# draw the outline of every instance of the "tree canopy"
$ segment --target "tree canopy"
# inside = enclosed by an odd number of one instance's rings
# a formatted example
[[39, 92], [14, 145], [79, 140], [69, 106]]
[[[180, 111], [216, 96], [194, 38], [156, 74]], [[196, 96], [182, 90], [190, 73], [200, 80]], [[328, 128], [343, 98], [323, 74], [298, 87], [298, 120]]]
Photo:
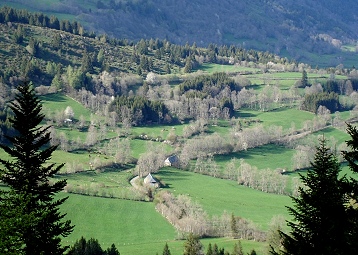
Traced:
[[74, 228], [69, 220], [64, 220], [65, 214], [60, 214], [59, 207], [68, 198], [54, 199], [55, 194], [61, 191], [66, 186], [66, 180], [54, 182], [50, 179], [62, 168], [64, 164], [56, 165], [48, 162], [57, 146], [48, 146], [50, 139], [49, 127], [41, 127], [44, 116], [41, 112], [42, 104], [35, 94], [34, 90], [29, 82], [25, 82], [17, 87], [18, 92], [9, 106], [14, 115], [9, 121], [16, 132], [14, 136], [5, 136], [11, 145], [0, 144], [0, 147], [13, 159], [8, 161], [1, 159], [0, 180], [10, 188], [0, 193], [0, 213], [2, 221], [0, 231], [0, 235], [7, 235], [8, 240], [15, 240], [16, 242], [1, 243], [0, 251], [17, 250], [18, 254], [62, 254], [68, 248], [61, 245], [61, 238], [70, 234]]
[[[304, 186], [299, 188], [299, 197], [291, 197], [294, 203], [294, 207], [288, 207], [288, 211], [293, 217], [293, 221], [288, 221], [288, 225], [292, 231], [288, 234], [281, 232], [283, 249], [282, 254], [354, 254], [357, 252], [349, 253], [353, 251], [350, 238], [352, 226], [349, 217], [347, 209], [348, 199], [347, 201], [346, 190], [347, 181], [345, 177], [339, 177], [341, 169], [339, 164], [334, 154], [326, 147], [326, 142], [323, 138], [317, 148], [314, 160], [311, 164], [311, 169], [308, 170], [307, 175], [300, 175], [302, 181]], [[272, 251], [273, 255], [279, 253]]]

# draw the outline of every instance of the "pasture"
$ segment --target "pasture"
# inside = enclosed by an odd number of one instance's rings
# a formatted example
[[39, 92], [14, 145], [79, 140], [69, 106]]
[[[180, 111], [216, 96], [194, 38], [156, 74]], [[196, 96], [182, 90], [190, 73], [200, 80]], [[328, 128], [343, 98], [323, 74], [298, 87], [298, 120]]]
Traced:
[[219, 155], [215, 156], [215, 160], [223, 169], [229, 161], [233, 158], [240, 159], [244, 159], [246, 163], [250, 164], [251, 166], [255, 166], [259, 169], [269, 169], [274, 170], [280, 168], [290, 170], [292, 169], [292, 157], [295, 151], [295, 150], [287, 148], [281, 145], [269, 144], [250, 149], [246, 151], [242, 151], [225, 155]]
[[41, 96], [40, 99], [42, 100], [43, 106], [43, 112], [46, 114], [54, 114], [57, 112], [62, 111], [62, 112], [67, 108], [65, 107], [70, 106], [73, 110], [74, 114], [74, 118], [78, 120], [81, 115], [88, 121], [90, 120], [92, 113], [82, 105], [78, 102], [71, 98], [60, 93], [55, 93], [57, 94], [49, 94], [45, 96]]
[[262, 71], [259, 68], [245, 67], [237, 65], [224, 65], [209, 63], [204, 63], [200, 66], [199, 70], [206, 72], [211, 74], [217, 72], [237, 73], [257, 73]]
[[[141, 202], [126, 200], [94, 197], [70, 194], [68, 199], [62, 206], [63, 212], [67, 213], [66, 218], [70, 219], [75, 226], [74, 231], [69, 237], [65, 238], [63, 243], [66, 245], [71, 245], [83, 235], [87, 240], [92, 237], [98, 239], [103, 248], [108, 248], [113, 242], [122, 254], [133, 254], [133, 248], [139, 252], [134, 254], [148, 254], [148, 250], [141, 246], [149, 245], [153, 251], [152, 255], [163, 250], [165, 242], [174, 240], [176, 236], [176, 231], [162, 216], [155, 211], [153, 203]], [[68, 194], [62, 193], [61, 197]], [[130, 247], [125, 253], [126, 247]]]
[[[172, 255], [182, 255], [184, 240], [177, 240], [177, 234], [174, 228], [159, 214], [155, 211], [153, 203], [143, 202], [137, 202], [126, 200], [94, 197], [62, 193], [58, 197], [69, 196], [69, 198], [62, 206], [63, 212], [67, 213], [66, 218], [70, 219], [76, 226], [73, 233], [63, 241], [63, 245], [71, 245], [83, 235], [87, 240], [92, 237], [98, 239], [103, 249], [114, 243], [122, 255], [130, 255], [135, 254], [140, 255], [157, 254], [161, 254], [165, 244], [167, 242]], [[228, 238], [210, 238], [206, 239], [201, 239], [205, 252], [209, 243], [213, 244], [215, 243], [221, 248], [225, 248], [225, 250], [232, 251], [236, 240]], [[258, 254], [263, 254], [267, 244], [251, 241], [241, 240], [244, 251], [248, 253], [254, 248]]]
[[[68, 201], [61, 207], [76, 226], [73, 234], [64, 240], [64, 244], [72, 244], [81, 237], [98, 239], [104, 249], [114, 243], [122, 254], [161, 254], [166, 241], [173, 255], [182, 254], [184, 240], [176, 240], [178, 233], [155, 209], [154, 203], [134, 201], [114, 198], [133, 198], [133, 190], [128, 181], [134, 174], [134, 164], [123, 167], [112, 167], [113, 159], [110, 155], [104, 155], [103, 149], [110, 139], [125, 135], [130, 138], [131, 155], [137, 159], [149, 149], [156, 151], [163, 149], [168, 155], [174, 153], [185, 140], [182, 136], [184, 127], [189, 123], [178, 125], [161, 125], [133, 127], [125, 132], [119, 126], [115, 133], [108, 128], [104, 136], [89, 150], [83, 148], [69, 152], [56, 150], [50, 162], [67, 163], [61, 174], [55, 178], [65, 178], [69, 181], [67, 189], [80, 190], [84, 195], [69, 194]], [[264, 193], [241, 185], [235, 181], [225, 180], [171, 168], [163, 168], [154, 176], [160, 178], [166, 185], [165, 189], [176, 195], [185, 194], [202, 206], [209, 216], [220, 216], [225, 213], [243, 217], [262, 230], [268, 230], [270, 221], [274, 216], [283, 215], [286, 219], [290, 217], [285, 206], [290, 206], [293, 201], [287, 196]], [[296, 153], [294, 149], [272, 143], [258, 147], [226, 155], [217, 155], [213, 158], [222, 171], [232, 158], [243, 159], [249, 164], [260, 169], [273, 169], [282, 168], [292, 170], [292, 156]], [[242, 127], [249, 128], [255, 125], [263, 125], [266, 129], [273, 126], [282, 127], [284, 135], [290, 129], [302, 130], [305, 121], [314, 119], [316, 115], [290, 107], [285, 106], [266, 112], [245, 109], [240, 109], [234, 116], [243, 123]], [[93, 118], [100, 122], [102, 117], [97, 116], [74, 100], [61, 94], [50, 94], [42, 97], [45, 114], [52, 116], [65, 110], [68, 105], [74, 110], [76, 121], [83, 115], [87, 126]], [[301, 77], [301, 73], [291, 73], [259, 74], [260, 69], [215, 65], [206, 65], [206, 72], [211, 73], [226, 68], [228, 72], [251, 72], [256, 74], [247, 77], [253, 80], [269, 80], [281, 83], [280, 89], [286, 89]], [[329, 139], [339, 144], [347, 140], [348, 136], [343, 130], [333, 127], [329, 127], [296, 141], [304, 144], [306, 139], [310, 141], [317, 140], [317, 136], [323, 134]], [[86, 141], [87, 129], [80, 130], [70, 126], [56, 127], [56, 133], [64, 133], [70, 142], [75, 140]], [[216, 133], [228, 137], [230, 130], [230, 120], [218, 120], [216, 125], [209, 124], [206, 136]], [[210, 242], [231, 251], [236, 240], [224, 238], [202, 239], [205, 249]], [[254, 248], [259, 254], [263, 254], [267, 244], [241, 240], [245, 253]], [[164, 140], [173, 135], [179, 137], [178, 147], [155, 141], [156, 137]], [[103, 164], [112, 166], [92, 171], [90, 162], [95, 158]], [[84, 171], [65, 174], [67, 167], [75, 164], [83, 166]], [[346, 120], [350, 116], [348, 111], [340, 113], [340, 117]], [[0, 158], [5, 159], [9, 157], [0, 149]], [[289, 182], [299, 174], [293, 173], [289, 175]], [[319, 75], [310, 75], [309, 79], [320, 79]], [[146, 135], [150, 139], [138, 139], [142, 135]], [[346, 166], [343, 172], [349, 173]], [[58, 196], [64, 196], [68, 194], [62, 193]], [[336, 114], [331, 114], [332, 120]]]
[[[170, 249], [173, 255], [178, 255], [182, 254], [184, 240], [176, 240], [177, 234], [174, 228], [159, 214], [155, 211], [153, 203], [143, 202], [138, 202], [126, 200], [95, 197], [71, 194], [61, 193], [60, 197], [69, 195], [69, 199], [62, 206], [63, 212], [67, 213], [67, 217], [76, 226], [74, 232], [64, 240], [63, 244], [72, 245], [78, 239], [83, 236], [87, 239], [94, 237], [99, 240], [102, 247], [109, 247], [113, 242], [121, 253], [125, 255], [135, 254], [142, 255], [161, 253], [165, 243], [168, 243]], [[205, 250], [210, 242], [212, 244], [217, 243], [219, 247], [223, 247], [230, 252], [237, 241], [229, 238], [211, 238], [209, 239], [201, 239]], [[251, 241], [241, 240], [244, 251], [248, 252], [254, 249], [260, 254], [262, 254], [267, 244]], [[252, 197], [248, 197], [246, 202], [242, 202], [244, 205]], [[198, 193], [190, 193], [195, 195]], [[175, 176], [179, 177], [177, 173]]]
[[270, 111], [264, 112], [245, 109], [238, 111], [237, 117], [244, 120], [257, 120], [261, 123], [266, 127], [273, 126], [281, 127], [285, 130], [290, 129], [288, 128], [295, 127], [296, 129], [300, 129], [303, 127], [303, 123], [307, 120], [312, 120], [315, 116], [314, 114], [306, 111], [302, 111], [295, 108], [283, 107]]
[[[209, 215], [221, 216], [225, 212], [243, 217], [250, 220], [259, 228], [264, 230], [268, 230], [268, 225], [273, 216], [278, 215], [284, 215], [287, 219], [288, 213], [284, 206], [292, 204], [290, 198], [286, 196], [265, 193], [239, 185], [234, 181], [225, 180], [190, 172], [167, 168], [163, 168], [157, 175], [167, 186], [169, 191], [176, 195], [183, 194], [189, 195], [194, 201], [198, 202]], [[258, 210], [258, 208], [266, 208], [263, 210]]]

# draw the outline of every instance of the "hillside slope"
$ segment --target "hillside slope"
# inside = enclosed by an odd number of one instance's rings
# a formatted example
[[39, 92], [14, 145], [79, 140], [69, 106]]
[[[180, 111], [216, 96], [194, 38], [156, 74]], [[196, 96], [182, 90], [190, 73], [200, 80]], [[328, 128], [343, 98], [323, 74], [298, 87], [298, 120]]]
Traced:
[[355, 13], [358, 9], [358, 2], [350, 0], [339, 3], [333, 0], [322, 1], [294, 0], [254, 0], [250, 1], [218, 0], [207, 1], [199, 0], [184, 1], [164, 0], [138, 0], [134, 1], [114, 0], [103, 0], [71, 1], [67, 0], [43, 1], [6, 0], [1, 3], [53, 14], [63, 18], [80, 20], [88, 29], [118, 37], [134, 40], [145, 38], [151, 38], [168, 39], [173, 42], [182, 44], [195, 42], [199, 45], [208, 45], [209, 43], [242, 45], [246, 48], [251, 48], [273, 52], [280, 55], [292, 57], [301, 61], [314, 61], [310, 53], [321, 54], [339, 54], [342, 44], [354, 44], [358, 36], [358, 21]]

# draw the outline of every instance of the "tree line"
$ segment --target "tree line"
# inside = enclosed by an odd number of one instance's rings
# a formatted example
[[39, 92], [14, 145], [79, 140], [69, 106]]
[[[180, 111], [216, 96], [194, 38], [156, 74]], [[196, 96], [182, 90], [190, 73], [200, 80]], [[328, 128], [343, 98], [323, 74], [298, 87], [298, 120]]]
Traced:
[[[326, 145], [326, 141], [323, 137], [317, 147], [314, 159], [311, 163], [306, 175], [299, 174], [304, 186], [299, 187], [298, 197], [292, 197], [293, 205], [287, 209], [294, 219], [286, 222], [290, 229], [288, 233], [278, 230], [281, 239], [278, 245], [271, 245], [271, 253], [276, 255], [281, 254], [342, 254], [354, 254], [358, 252], [358, 247], [356, 241], [358, 233], [357, 228], [358, 211], [356, 206], [357, 196], [357, 181], [354, 176], [350, 177], [341, 174], [342, 169], [335, 154]], [[349, 150], [341, 152], [348, 163], [349, 169], [353, 174], [357, 174], [358, 145], [358, 132], [357, 127], [348, 124], [347, 129], [350, 139], [346, 142]]]
[[90, 34], [86, 32], [81, 24], [76, 21], [71, 22], [68, 20], [60, 20], [54, 16], [49, 17], [41, 13], [32, 13], [26, 10], [22, 9], [17, 9], [5, 6], [0, 8], [0, 23], [10, 22], [14, 22], [42, 27], [45, 27], [67, 32], [78, 35], [85, 36], [89, 36]]
[[130, 122], [136, 124], [134, 125], [139, 125], [147, 123], [172, 123], [172, 118], [168, 110], [164, 103], [160, 101], [151, 101], [144, 97], [138, 96], [129, 97], [125, 96], [122, 96], [115, 98], [111, 105], [111, 110], [115, 111], [118, 115], [120, 121], [124, 122], [125, 119]]
[[177, 230], [181, 236], [185, 236], [190, 233], [199, 237], [227, 237], [245, 239], [247, 240], [266, 241], [266, 234], [255, 226], [252, 222], [232, 214], [231, 215], [225, 212], [222, 215], [209, 217], [200, 205], [192, 200], [189, 196], [183, 195], [175, 196], [169, 192], [163, 191], [155, 195], [154, 200], [156, 204], [156, 210], [166, 218]]

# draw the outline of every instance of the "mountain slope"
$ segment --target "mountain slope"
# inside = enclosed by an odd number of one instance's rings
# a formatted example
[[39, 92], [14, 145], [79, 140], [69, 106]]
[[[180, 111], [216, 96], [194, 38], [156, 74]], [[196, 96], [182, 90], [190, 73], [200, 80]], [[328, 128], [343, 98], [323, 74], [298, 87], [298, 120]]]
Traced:
[[356, 13], [358, 9], [358, 2], [350, 0], [338, 3], [333, 0], [319, 1], [297, 0], [255, 0], [249, 1], [221, 0], [184, 0], [180, 1], [168, 0], [93, 0], [83, 1], [57, 0], [53, 1], [17, 0], [6, 1], [2, 4], [12, 4], [21, 3], [24, 7], [81, 21], [88, 29], [118, 37], [139, 40], [143, 38], [151, 38], [168, 39], [172, 42], [182, 44], [195, 42], [199, 45], [208, 45], [209, 43], [242, 45], [246, 48], [265, 50], [278, 54], [295, 58], [297, 60], [314, 62], [313, 57], [309, 54], [340, 54], [342, 44], [354, 44], [358, 38], [358, 22]]

